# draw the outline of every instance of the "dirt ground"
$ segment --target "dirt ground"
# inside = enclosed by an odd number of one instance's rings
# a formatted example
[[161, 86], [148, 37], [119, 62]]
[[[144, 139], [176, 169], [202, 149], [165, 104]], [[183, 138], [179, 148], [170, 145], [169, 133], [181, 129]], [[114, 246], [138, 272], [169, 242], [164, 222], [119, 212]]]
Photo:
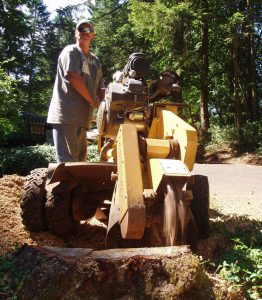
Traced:
[[[67, 239], [60, 238], [53, 235], [48, 232], [32, 233], [28, 232], [23, 225], [20, 214], [20, 199], [25, 178], [17, 175], [7, 175], [0, 179], [0, 254], [12, 251], [16, 245], [28, 244], [31, 245], [42, 245], [62, 247], [75, 247], [92, 248], [96, 250], [104, 249], [104, 240], [106, 232], [106, 226], [94, 218], [89, 222], [83, 222], [80, 227], [76, 235]], [[222, 213], [227, 214], [247, 215], [251, 218], [262, 220], [262, 184], [262, 166], [246, 164], [246, 157], [243, 156], [241, 161], [230, 160], [231, 164], [196, 164], [193, 173], [208, 175], [210, 183], [211, 206]]]
[[[90, 248], [94, 250], [100, 250], [104, 249], [104, 242], [106, 231], [106, 226], [102, 223], [93, 218], [90, 222], [83, 222], [76, 235], [66, 238], [60, 238], [48, 232], [32, 233], [28, 232], [23, 225], [20, 214], [20, 199], [25, 178], [17, 175], [6, 175], [0, 179], [0, 255], [11, 252], [25, 244], [29, 245], [48, 246], [75, 248]], [[254, 175], [254, 181], [262, 182], [260, 178], [262, 175], [260, 162], [258, 165], [251, 165], [244, 164], [244, 181], [239, 183], [237, 176], [240, 175], [239, 167], [241, 168], [242, 164], [247, 162], [245, 157], [240, 161], [232, 160], [230, 165], [218, 165], [226, 167], [224, 172], [228, 173], [229, 167], [233, 175], [231, 176], [232, 182], [228, 181], [226, 176], [221, 175], [222, 169], [217, 169], [216, 174], [220, 174], [220, 180], [224, 179], [224, 187], [223, 191], [219, 190], [215, 184], [217, 180], [214, 176], [214, 170], [211, 165], [196, 165], [196, 172], [201, 174], [205, 172], [205, 167], [211, 177], [211, 198], [216, 195], [215, 204], [220, 212], [224, 214], [236, 213], [241, 215], [246, 214], [251, 218], [262, 219], [262, 210], [259, 210], [262, 204], [261, 189], [261, 184], [256, 183], [255, 187], [251, 186], [250, 195], [254, 196], [251, 200], [245, 201], [245, 197], [240, 206], [239, 198], [231, 195], [241, 194], [240, 187], [249, 185], [250, 176]], [[216, 254], [217, 249], [221, 247], [219, 238], [213, 236], [203, 243], [200, 243], [198, 247], [199, 253], [206, 259], [212, 259]], [[234, 193], [230, 195], [230, 199], [225, 197], [226, 193], [231, 193], [230, 186], [235, 188]], [[252, 209], [250, 201], [258, 202], [258, 206]], [[226, 221], [234, 219], [234, 217], [225, 215], [224, 220]], [[251, 172], [250, 174], [245, 173], [250, 168]], [[257, 168], [256, 174], [253, 168]], [[219, 281], [216, 277], [214, 280]], [[243, 299], [236, 297], [235, 299]]]
[[106, 232], [106, 226], [102, 223], [94, 219], [90, 222], [81, 224], [80, 229], [75, 236], [69, 238], [71, 239], [65, 239], [55, 236], [48, 232], [32, 233], [28, 232], [22, 223], [20, 204], [20, 199], [25, 178], [17, 175], [7, 175], [0, 179], [0, 217], [1, 221], [0, 226], [0, 255], [12, 251], [16, 247], [24, 244], [33, 245], [41, 245], [63, 247], [90, 248], [94, 248], [94, 241], [96, 241], [95, 246], [96, 250], [104, 249], [104, 239]]

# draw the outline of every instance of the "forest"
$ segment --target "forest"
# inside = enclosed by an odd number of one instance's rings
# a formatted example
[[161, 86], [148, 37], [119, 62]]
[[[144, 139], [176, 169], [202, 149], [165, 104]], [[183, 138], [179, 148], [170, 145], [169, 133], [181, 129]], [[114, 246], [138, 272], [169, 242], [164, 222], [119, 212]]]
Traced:
[[259, 0], [203, 0], [199, 1], [151, 0], [105, 0], [87, 1], [83, 4], [69, 6], [57, 10], [52, 18], [42, 0], [0, 0], [0, 145], [9, 134], [23, 129], [22, 113], [26, 111], [41, 116], [46, 116], [56, 72], [57, 58], [64, 46], [75, 42], [74, 34], [76, 21], [88, 15], [95, 27], [96, 38], [91, 49], [102, 61], [104, 77], [107, 84], [111, 81], [114, 71], [123, 69], [129, 55], [134, 52], [141, 52], [146, 54], [150, 62], [150, 79], [156, 78], [161, 71], [173, 70], [181, 76], [183, 88], [183, 102], [190, 104], [192, 117], [200, 135], [202, 145], [212, 144], [212, 141], [226, 141], [237, 147], [245, 145], [246, 149], [260, 153], [262, 152], [261, 91], [261, 5]]

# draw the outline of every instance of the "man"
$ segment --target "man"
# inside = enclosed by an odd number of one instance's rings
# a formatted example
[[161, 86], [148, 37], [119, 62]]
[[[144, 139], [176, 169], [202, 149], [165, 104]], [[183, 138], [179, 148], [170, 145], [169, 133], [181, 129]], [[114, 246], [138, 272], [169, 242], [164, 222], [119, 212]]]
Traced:
[[86, 131], [90, 126], [92, 118], [93, 108], [98, 106], [100, 102], [104, 97], [104, 85], [101, 64], [98, 58], [90, 52], [90, 45], [95, 36], [93, 25], [87, 20], [82, 20], [77, 24], [75, 34], [76, 40], [76, 44], [66, 46], [62, 51], [58, 59], [57, 73], [48, 114], [47, 122], [53, 124], [53, 138], [55, 146], [58, 163], [65, 162], [69, 162], [86, 161], [87, 151]]

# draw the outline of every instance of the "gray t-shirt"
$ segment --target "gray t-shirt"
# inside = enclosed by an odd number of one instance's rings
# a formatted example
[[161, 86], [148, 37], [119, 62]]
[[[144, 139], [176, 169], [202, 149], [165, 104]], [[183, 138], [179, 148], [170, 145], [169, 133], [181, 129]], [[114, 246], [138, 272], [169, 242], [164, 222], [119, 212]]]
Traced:
[[97, 90], [105, 85], [102, 78], [102, 71], [101, 64], [98, 58], [91, 53], [88, 56], [83, 53], [80, 47], [75, 44], [64, 47], [58, 59], [57, 73], [53, 91], [53, 93], [49, 108], [47, 122], [53, 124], [68, 124], [86, 127], [90, 127], [93, 109], [89, 104], [71, 85], [67, 77], [68, 72], [81, 74], [93, 99], [97, 99]]

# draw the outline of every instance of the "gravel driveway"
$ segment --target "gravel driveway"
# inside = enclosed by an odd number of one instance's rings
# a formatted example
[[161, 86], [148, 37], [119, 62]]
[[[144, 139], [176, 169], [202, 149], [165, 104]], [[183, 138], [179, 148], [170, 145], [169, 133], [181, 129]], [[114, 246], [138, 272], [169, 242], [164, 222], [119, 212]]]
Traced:
[[223, 214], [230, 214], [232, 213], [242, 215], [247, 215], [253, 218], [262, 220], [262, 166], [242, 164], [195, 164], [192, 174], [199, 174], [208, 176], [209, 180], [210, 190], [211, 207], [218, 208]]

